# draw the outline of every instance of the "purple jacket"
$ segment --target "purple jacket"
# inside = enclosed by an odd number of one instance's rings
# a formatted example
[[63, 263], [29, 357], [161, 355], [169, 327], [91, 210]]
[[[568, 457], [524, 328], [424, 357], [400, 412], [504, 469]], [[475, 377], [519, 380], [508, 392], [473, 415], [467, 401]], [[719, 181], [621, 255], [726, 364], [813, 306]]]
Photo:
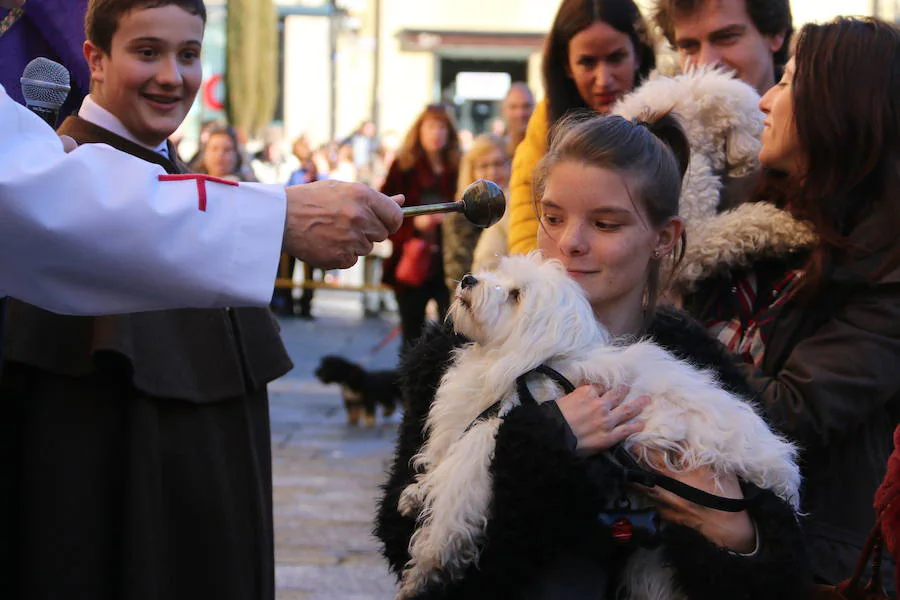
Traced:
[[[88, 0], [28, 0], [25, 5], [25, 12], [0, 39], [0, 83], [14, 100], [24, 104], [19, 80], [24, 68], [31, 59], [42, 56], [61, 63], [70, 70], [72, 89], [62, 112], [67, 115], [80, 105], [82, 99], [88, 92], [90, 79], [88, 67], [82, 53], [82, 45], [84, 41], [84, 16]], [[8, 10], [0, 8], [0, 20], [8, 14]]]

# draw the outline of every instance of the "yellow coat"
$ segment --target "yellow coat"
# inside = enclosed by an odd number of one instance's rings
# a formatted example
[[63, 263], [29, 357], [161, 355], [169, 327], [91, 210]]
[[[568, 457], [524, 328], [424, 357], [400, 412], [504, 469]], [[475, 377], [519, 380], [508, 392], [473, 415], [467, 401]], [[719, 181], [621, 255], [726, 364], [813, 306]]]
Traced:
[[537, 248], [537, 233], [539, 222], [533, 204], [532, 174], [537, 164], [547, 151], [548, 121], [548, 105], [546, 99], [538, 104], [528, 124], [525, 137], [518, 146], [514, 158], [510, 186], [508, 245], [511, 254], [523, 254]]

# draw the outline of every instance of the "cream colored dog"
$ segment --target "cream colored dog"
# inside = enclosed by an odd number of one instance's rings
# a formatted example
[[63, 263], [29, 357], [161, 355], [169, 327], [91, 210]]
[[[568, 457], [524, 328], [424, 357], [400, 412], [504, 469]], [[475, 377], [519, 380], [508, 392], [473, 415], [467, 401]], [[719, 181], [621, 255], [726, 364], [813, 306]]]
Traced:
[[[653, 403], [642, 413], [646, 429], [626, 440], [626, 447], [645, 465], [648, 453], [662, 453], [672, 471], [689, 471], [706, 465], [719, 474], [731, 473], [773, 492], [797, 508], [800, 477], [793, 446], [772, 432], [749, 404], [719, 388], [713, 375], [679, 360], [649, 340], [626, 345], [617, 344], [597, 320], [580, 285], [569, 277], [558, 261], [543, 262], [538, 255], [505, 257], [496, 272], [480, 273], [459, 287], [450, 311], [456, 330], [473, 341], [458, 350], [438, 389], [426, 421], [426, 443], [413, 461], [418, 477], [401, 495], [398, 508], [402, 514], [416, 517], [419, 523], [410, 543], [411, 558], [402, 577], [398, 598], [414, 597], [433, 582], [460, 577], [478, 557], [490, 511], [492, 493], [490, 467], [496, 434], [505, 414], [519, 403], [515, 386], [516, 378], [542, 364], [550, 365], [575, 384], [596, 383], [610, 388], [625, 384], [631, 387], [626, 403], [641, 395], [650, 395]], [[628, 570], [626, 585], [632, 599], [675, 598], [667, 572], [655, 554], [641, 551], [632, 560], [642, 571]], [[531, 389], [540, 403], [561, 394], [551, 383]], [[500, 416], [471, 424], [486, 408], [501, 400]]]
[[611, 113], [628, 118], [651, 119], [656, 115], [672, 112], [686, 133], [691, 149], [689, 168], [683, 180], [679, 214], [686, 222], [689, 242], [679, 268], [668, 283], [679, 294], [693, 292], [696, 283], [719, 270], [749, 265], [761, 256], [780, 256], [807, 248], [817, 240], [809, 225], [793, 219], [789, 213], [765, 202], [744, 203], [721, 213], [720, 199], [727, 186], [741, 179], [750, 192], [755, 184], [754, 176], [759, 167], [758, 157], [764, 116], [758, 107], [760, 97], [752, 87], [722, 69], [703, 67], [672, 77], [655, 75], [615, 105]]

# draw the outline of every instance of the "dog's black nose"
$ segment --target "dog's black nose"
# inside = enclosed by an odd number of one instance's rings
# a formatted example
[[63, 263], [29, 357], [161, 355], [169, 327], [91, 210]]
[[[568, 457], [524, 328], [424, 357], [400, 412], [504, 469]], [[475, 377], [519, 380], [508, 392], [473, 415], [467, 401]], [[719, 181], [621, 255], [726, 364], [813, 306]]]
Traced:
[[461, 286], [464, 290], [475, 286], [478, 282], [477, 278], [470, 274], [466, 274], [461, 281]]

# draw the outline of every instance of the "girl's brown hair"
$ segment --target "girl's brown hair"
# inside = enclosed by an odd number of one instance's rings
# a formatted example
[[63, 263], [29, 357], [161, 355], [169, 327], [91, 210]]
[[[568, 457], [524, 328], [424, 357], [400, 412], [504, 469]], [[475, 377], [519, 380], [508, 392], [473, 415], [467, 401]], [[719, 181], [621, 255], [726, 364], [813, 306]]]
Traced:
[[[790, 201], [789, 208], [796, 217], [810, 221], [819, 237], [806, 271], [805, 295], [812, 298], [829, 277], [834, 264], [852, 253], [856, 259], [887, 250], [887, 256], [869, 276], [876, 280], [900, 265], [900, 245], [896, 241], [896, 232], [900, 230], [900, 203], [895, 196], [900, 188], [900, 30], [895, 26], [874, 18], [839, 18], [827, 23], [805, 25], [799, 33], [795, 54], [795, 73], [791, 89], [798, 140], [808, 166], [797, 193]], [[849, 236], [860, 223], [876, 211], [884, 215], [875, 238], [865, 240], [865, 247], [851, 244]]]
[[[616, 115], [598, 115], [592, 112], [579, 112], [564, 118], [552, 129], [550, 149], [535, 169], [534, 204], [536, 211], [543, 195], [548, 175], [557, 164], [570, 161], [615, 171], [624, 178], [628, 192], [636, 207], [642, 209], [652, 227], [660, 227], [669, 219], [678, 215], [682, 180], [687, 170], [690, 156], [690, 145], [683, 130], [673, 115], [668, 113], [631, 121]], [[661, 260], [655, 259], [651, 261], [647, 284], [645, 326], [649, 325], [659, 295]], [[673, 251], [673, 273], [684, 256], [686, 237], [684, 233]]]
[[445, 125], [448, 131], [447, 142], [440, 153], [445, 168], [449, 170], [457, 170], [460, 159], [460, 147], [457, 129], [447, 107], [440, 104], [433, 104], [428, 106], [419, 114], [407, 133], [403, 143], [398, 150], [396, 159], [402, 171], [407, 171], [413, 168], [419, 161], [427, 158], [420, 139], [420, 133], [423, 122], [427, 119], [437, 119]]

